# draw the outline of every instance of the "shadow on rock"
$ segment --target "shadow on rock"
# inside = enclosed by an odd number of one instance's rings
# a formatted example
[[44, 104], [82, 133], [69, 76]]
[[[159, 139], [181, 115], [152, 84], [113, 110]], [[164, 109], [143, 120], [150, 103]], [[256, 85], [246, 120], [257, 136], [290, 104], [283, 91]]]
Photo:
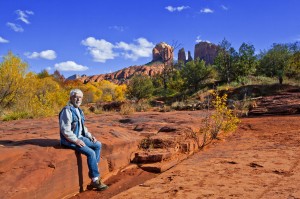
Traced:
[[12, 140], [0, 140], [0, 145], [9, 146], [17, 146], [30, 145], [34, 145], [43, 147], [47, 147], [62, 148], [60, 145], [60, 141], [57, 139], [29, 139], [27, 140], [14, 141]]

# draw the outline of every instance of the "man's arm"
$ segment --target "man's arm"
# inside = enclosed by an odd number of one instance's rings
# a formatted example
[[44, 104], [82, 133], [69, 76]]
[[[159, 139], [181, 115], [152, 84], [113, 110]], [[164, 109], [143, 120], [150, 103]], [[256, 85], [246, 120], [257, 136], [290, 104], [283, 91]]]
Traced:
[[87, 137], [94, 142], [98, 141], [97, 140], [88, 130], [87, 127], [84, 126], [85, 137], [86, 136]]
[[63, 109], [60, 116], [60, 131], [67, 140], [76, 144], [76, 143], [78, 139], [74, 133], [71, 130], [72, 115], [71, 111], [67, 109]]

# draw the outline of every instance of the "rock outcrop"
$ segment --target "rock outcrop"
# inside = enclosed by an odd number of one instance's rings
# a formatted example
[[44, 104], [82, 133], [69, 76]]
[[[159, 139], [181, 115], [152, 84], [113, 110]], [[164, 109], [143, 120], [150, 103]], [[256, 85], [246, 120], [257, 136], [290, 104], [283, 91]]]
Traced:
[[142, 74], [147, 75], [151, 77], [155, 76], [156, 74], [160, 74], [163, 70], [163, 65], [161, 64], [154, 64], [154, 65], [147, 66], [149, 65], [137, 66], [131, 66], [127, 68], [122, 69], [112, 73], [96, 75], [91, 76], [87, 76], [80, 78], [81, 81], [85, 83], [92, 82], [99, 82], [103, 80], [107, 80], [117, 84], [125, 83], [133, 76], [137, 74]]
[[164, 42], [161, 42], [154, 47], [152, 51], [153, 57], [152, 63], [153, 62], [159, 61], [163, 62], [165, 61], [167, 65], [173, 62], [173, 47]]
[[198, 57], [200, 60], [204, 60], [206, 64], [213, 64], [214, 62], [215, 57], [217, 56], [218, 46], [214, 44], [206, 42], [199, 42], [199, 43], [195, 45], [194, 57], [195, 61]]
[[[86, 189], [86, 185], [90, 183], [86, 161], [86, 156], [77, 154], [73, 150], [64, 148], [59, 145], [59, 128], [56, 116], [51, 118], [22, 120], [5, 122], [0, 122], [0, 150], [1, 154], [0, 159], [0, 198], [8, 198], [13, 199], [20, 198], [24, 199], [39, 198], [47, 199], [58, 198], [69, 198], [75, 194]], [[192, 114], [189, 112], [168, 112], [164, 113], [156, 112], [142, 112], [133, 114], [129, 116], [124, 116], [111, 112], [107, 112], [100, 115], [92, 114], [88, 114], [86, 123], [89, 129], [97, 138], [101, 139], [102, 145], [101, 161], [99, 165], [101, 176], [104, 181], [129, 165], [134, 158], [136, 163], [140, 163], [141, 159], [145, 160], [151, 157], [159, 161], [163, 160], [163, 164], [151, 165], [152, 170], [162, 172], [180, 162], [175, 146], [178, 141], [183, 145], [189, 144], [189, 140], [186, 139], [185, 132], [190, 129], [196, 130], [202, 117], [200, 113]], [[149, 155], [145, 155], [145, 150], [141, 150], [139, 146], [147, 147], [147, 143], [151, 144], [158, 151], [154, 153], [148, 149]], [[192, 151], [188, 148], [180, 153], [180, 157], [187, 157]], [[140, 164], [145, 170], [149, 169], [149, 165], [144, 162]], [[162, 154], [166, 154], [162, 158], [158, 159]], [[171, 157], [172, 162], [165, 159]], [[135, 126], [140, 126], [139, 131]]]
[[186, 63], [187, 59], [186, 61], [186, 54], [184, 48], [181, 48], [178, 52], [178, 63]]
[[259, 98], [253, 104], [250, 108], [248, 115], [282, 115], [299, 114], [300, 112], [300, 90], [296, 91], [289, 92], [291, 91], [289, 91], [280, 93], [279, 95], [267, 96]]

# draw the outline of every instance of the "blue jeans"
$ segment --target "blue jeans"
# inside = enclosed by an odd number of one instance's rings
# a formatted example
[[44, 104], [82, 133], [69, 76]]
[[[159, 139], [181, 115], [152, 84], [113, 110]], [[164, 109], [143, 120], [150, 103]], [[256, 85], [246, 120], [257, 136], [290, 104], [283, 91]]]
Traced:
[[90, 178], [99, 177], [100, 175], [98, 168], [98, 164], [100, 161], [100, 156], [102, 145], [99, 141], [98, 141], [94, 143], [88, 138], [86, 137], [81, 137], [78, 139], [81, 139], [85, 144], [86, 145], [82, 147], [76, 146], [69, 146], [73, 149], [87, 156], [87, 162], [89, 170], [89, 176]]

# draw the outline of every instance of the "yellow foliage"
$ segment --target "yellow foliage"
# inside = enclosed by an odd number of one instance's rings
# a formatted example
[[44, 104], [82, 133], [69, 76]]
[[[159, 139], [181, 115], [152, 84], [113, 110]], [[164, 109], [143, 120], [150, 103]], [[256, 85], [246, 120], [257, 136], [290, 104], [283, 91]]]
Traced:
[[63, 89], [52, 77], [47, 77], [42, 79], [38, 78], [36, 74], [29, 73], [26, 77], [22, 90], [23, 89], [22, 99], [26, 99], [25, 101], [20, 99], [20, 103], [17, 104], [15, 108], [17, 110], [26, 110], [33, 117], [51, 116], [58, 112], [61, 107], [65, 105], [68, 100], [68, 92]]
[[21, 92], [24, 81], [24, 75], [26, 74], [27, 68], [27, 64], [24, 62], [18, 57], [13, 55], [10, 51], [7, 56], [4, 57], [4, 61], [0, 64], [0, 110], [7, 108], [8, 108], [14, 105], [18, 99]]
[[125, 94], [127, 90], [127, 86], [124, 84], [120, 85], [115, 88], [115, 93], [116, 99], [114, 100], [119, 101], [124, 101], [125, 99]]
[[101, 92], [101, 97], [98, 98], [99, 101], [107, 102], [116, 101], [123, 101], [125, 100], [125, 96], [126, 90], [127, 89], [126, 85], [117, 85], [111, 82], [106, 80], [102, 80], [101, 82], [94, 83], [94, 84]]
[[228, 108], [226, 103], [227, 101], [227, 94], [222, 95], [224, 96], [219, 96], [216, 90], [210, 93], [212, 93], [213, 97], [212, 103], [215, 109], [215, 111], [204, 120], [204, 127], [199, 131], [202, 133], [208, 134], [208, 136], [212, 139], [216, 139], [218, 135], [222, 130], [223, 133], [227, 133], [235, 131], [240, 121], [237, 116], [233, 113], [233, 111]]
[[57, 82], [52, 75], [41, 78], [36, 74], [31, 72], [27, 73], [27, 64], [18, 57], [9, 52], [7, 56], [5, 56], [3, 62], [0, 63], [0, 116], [8, 120], [15, 119], [51, 116], [58, 113], [61, 109], [69, 100], [69, 93], [71, 89], [78, 88], [82, 90], [84, 94], [84, 103], [103, 101], [109, 102], [112, 101], [125, 101], [126, 85], [117, 85], [106, 80], [104, 80], [98, 83], [92, 83], [84, 84], [78, 80], [76, 81]]

